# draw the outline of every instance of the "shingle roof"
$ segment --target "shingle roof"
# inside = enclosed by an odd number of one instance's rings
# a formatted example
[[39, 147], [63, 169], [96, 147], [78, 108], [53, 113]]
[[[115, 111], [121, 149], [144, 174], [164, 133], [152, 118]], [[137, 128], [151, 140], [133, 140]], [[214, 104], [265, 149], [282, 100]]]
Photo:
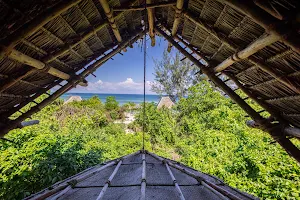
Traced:
[[230, 187], [217, 178], [197, 171], [184, 165], [174, 161], [160, 157], [155, 154], [145, 151], [140, 151], [133, 154], [93, 167], [56, 184], [51, 187], [27, 198], [28, 199], [71, 199], [69, 200], [84, 199], [88, 200], [103, 199], [134, 200], [145, 199], [160, 200], [164, 199], [169, 200], [184, 199], [189, 200], [231, 199], [235, 198], [244, 200], [257, 198]]

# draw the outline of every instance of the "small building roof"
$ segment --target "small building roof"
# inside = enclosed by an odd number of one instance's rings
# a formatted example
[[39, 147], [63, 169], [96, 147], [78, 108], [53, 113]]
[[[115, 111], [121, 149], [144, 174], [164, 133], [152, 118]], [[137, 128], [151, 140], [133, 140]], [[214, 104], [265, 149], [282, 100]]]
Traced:
[[76, 101], [82, 101], [82, 98], [79, 96], [71, 96], [63, 103], [65, 104], [70, 103]]
[[244, 199], [242, 200], [258, 199], [258, 198], [242, 192], [227, 185], [217, 178], [213, 176], [200, 172], [174, 161], [156, 155], [147, 151], [138, 151], [138, 152], [95, 166], [65, 180], [57, 183], [47, 189], [44, 190], [27, 198], [28, 199], [56, 199], [77, 200], [81, 199], [90, 200], [103, 199], [133, 200], [148, 199], [155, 200], [170, 199], [174, 200], [179, 199], [194, 200], [231, 199]]
[[157, 106], [157, 109], [161, 109], [162, 107], [171, 108], [174, 104], [174, 102], [169, 98], [171, 97], [167, 96], [165, 97], [161, 97], [161, 98]]

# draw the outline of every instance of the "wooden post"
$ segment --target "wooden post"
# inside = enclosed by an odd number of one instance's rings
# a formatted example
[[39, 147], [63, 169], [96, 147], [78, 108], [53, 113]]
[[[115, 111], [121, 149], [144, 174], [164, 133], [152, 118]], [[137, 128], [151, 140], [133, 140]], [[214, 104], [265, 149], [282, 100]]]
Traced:
[[[69, 74], [65, 73], [38, 60], [28, 56], [14, 49], [13, 49], [9, 52], [7, 52], [7, 56], [11, 59], [15, 60], [23, 64], [31, 66], [39, 70], [44, 70], [45, 72], [50, 74], [54, 76], [65, 80], [69, 80], [71, 77]], [[86, 80], [85, 82], [80, 82], [80, 85], [83, 86], [87, 86]], [[2, 46], [2, 48], [6, 48], [4, 47]]]
[[85, 78], [87, 76], [92, 72], [95, 70], [105, 62], [115, 55], [123, 49], [130, 44], [131, 44], [136, 41], [143, 36], [144, 32], [145, 31], [141, 30], [134, 35], [138, 35], [133, 38], [130, 38], [127, 40], [121, 43], [117, 48], [110, 52], [100, 59], [89, 66], [82, 72], [77, 76], [74, 77], [66, 84], [40, 103], [34, 106], [28, 111], [20, 116], [16, 119], [8, 121], [6, 124], [6, 126], [1, 129], [0, 130], [0, 137], [2, 137], [11, 130], [17, 128], [18, 124], [22, 122], [25, 119], [29, 117], [33, 114], [37, 112], [50, 103], [51, 103], [57, 98], [64, 93], [71, 89], [79, 83], [81, 79]]
[[[112, 10], [115, 11], [140, 11], [145, 9], [145, 6], [143, 5], [139, 5], [141, 6], [130, 6], [124, 7], [126, 6], [117, 7], [113, 7]], [[157, 3], [147, 3], [146, 8], [155, 8], [164, 7], [173, 6], [177, 3], [175, 2], [161, 2]]]
[[253, 109], [243, 100], [228, 86], [219, 79], [215, 74], [211, 72], [209, 68], [208, 68], [202, 64], [195, 58], [184, 49], [169, 36], [163, 31], [159, 28], [155, 27], [156, 32], [157, 32], [165, 38], [170, 43], [176, 48], [185, 56], [197, 66], [199, 67], [201, 71], [207, 75], [210, 79], [226, 93], [238, 104], [252, 117], [255, 121], [263, 121], [263, 118]]
[[115, 20], [113, 16], [113, 12], [110, 8], [108, 3], [107, 0], [99, 0], [100, 3], [102, 7], [103, 8], [109, 22], [115, 36], [118, 42], [121, 42], [122, 40], [122, 38], [119, 31], [117, 26], [115, 22]]
[[[180, 23], [181, 17], [181, 13], [183, 8], [184, 0], [177, 0], [176, 6], [175, 9], [175, 17], [172, 29], [171, 35], [173, 36], [177, 33], [178, 27]], [[167, 51], [170, 52], [172, 47], [173, 46], [169, 43]]]
[[284, 136], [281, 130], [281, 125], [274, 125], [270, 123], [266, 122], [264, 118], [252, 108], [239, 96], [228, 86], [213, 73], [209, 70], [211, 69], [206, 67], [202, 64], [190, 54], [163, 31], [159, 28], [155, 26], [155, 30], [167, 40], [185, 56], [192, 62], [199, 67], [202, 72], [208, 76], [211, 81], [212, 81], [219, 87], [234, 101], [252, 118], [255, 122], [264, 127], [264, 129], [268, 131], [273, 138], [287, 151], [287, 153], [300, 162], [300, 150]]
[[277, 11], [271, 7], [271, 3], [267, 1], [261, 0], [254, 0], [254, 3], [261, 8], [270, 14], [274, 17], [275, 17], [280, 20], [283, 20], [283, 16]]
[[289, 46], [298, 53], [300, 53], [300, 42], [298, 34], [296, 30], [291, 29], [291, 25], [285, 22], [282, 22], [263, 10], [256, 6], [253, 1], [228, 0], [217, 0], [219, 1], [226, 4], [243, 13], [251, 18], [262, 27], [271, 34], [273, 34], [281, 38], [279, 39], [285, 43], [285, 44]]
[[[155, 41], [154, 26], [154, 8], [150, 8], [146, 7], [147, 9], [148, 18], [149, 30], [149, 34], [151, 41], [151, 46], [155, 46]], [[151, 0], [146, 0], [147, 5], [148, 4], [151, 4]]]
[[82, 0], [71, 0], [69, 1], [63, 1], [60, 3], [47, 10], [36, 17], [31, 21], [29, 23], [25, 24], [11, 35], [7, 37], [6, 41], [5, 39], [5, 45], [8, 47], [5, 49], [1, 49], [0, 52], [0, 60], [4, 57], [6, 52], [8, 52], [12, 49], [23, 39], [37, 31], [39, 29], [47, 23], [59, 15], [80, 2]]
[[[300, 129], [298, 128], [293, 127], [289, 126], [285, 126], [287, 127], [282, 128], [282, 130], [286, 135], [295, 137], [299, 139], [300, 137]], [[264, 127], [263, 127], [255, 122], [256, 121], [251, 120], [247, 120], [249, 121], [246, 121], [247, 126], [248, 126], [252, 128], [264, 129]]]
[[226, 59], [221, 63], [214, 68], [215, 73], [216, 72], [220, 72], [231, 66], [233, 64], [238, 61], [245, 59], [254, 54], [265, 47], [272, 44], [280, 39], [278, 36], [274, 35], [269, 35], [265, 34], [259, 38], [249, 45], [244, 49], [234, 54]]

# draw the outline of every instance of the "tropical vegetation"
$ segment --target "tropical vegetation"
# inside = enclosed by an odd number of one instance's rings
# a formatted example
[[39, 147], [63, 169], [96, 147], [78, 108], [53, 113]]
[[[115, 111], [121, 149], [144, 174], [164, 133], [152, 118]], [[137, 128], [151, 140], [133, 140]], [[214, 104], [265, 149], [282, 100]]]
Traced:
[[[264, 199], [300, 199], [300, 169], [296, 162], [277, 144], [265, 133], [259, 130], [248, 128], [245, 124], [245, 113], [235, 104], [206, 83], [200, 83], [190, 88], [187, 98], [183, 98], [171, 109], [164, 109], [157, 110], [155, 103], [146, 103], [145, 129], [146, 135], [146, 149], [163, 156], [177, 160], [198, 170], [218, 176], [230, 185]], [[56, 182], [79, 172], [89, 167], [110, 159], [116, 158], [141, 149], [142, 139], [141, 127], [144, 119], [140, 109], [136, 111], [136, 120], [127, 127], [135, 130], [134, 134], [126, 134], [124, 130], [126, 125], [114, 123], [114, 119], [121, 119], [124, 113], [134, 107], [131, 103], [123, 106], [118, 105], [113, 97], [109, 97], [104, 105], [96, 96], [88, 100], [64, 104], [62, 100], [58, 100], [43, 109], [31, 118], [40, 120], [41, 124], [12, 131], [5, 137], [12, 142], [2, 140], [0, 147], [0, 199], [20, 199], [51, 185]], [[298, 145], [299, 141], [293, 141]]]

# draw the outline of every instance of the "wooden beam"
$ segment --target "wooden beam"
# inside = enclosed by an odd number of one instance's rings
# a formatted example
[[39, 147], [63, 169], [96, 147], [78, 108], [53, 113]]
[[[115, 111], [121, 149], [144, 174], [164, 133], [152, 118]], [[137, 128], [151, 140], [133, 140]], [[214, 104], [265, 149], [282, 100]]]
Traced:
[[[149, 26], [149, 34], [151, 41], [151, 45], [152, 47], [155, 46], [155, 41], [154, 26], [154, 8], [149, 8], [147, 7], [148, 22]], [[147, 5], [148, 4], [152, 4], [151, 3], [152, 0], [146, 0]]]
[[108, 3], [107, 0], [99, 0], [100, 3], [106, 15], [110, 25], [112, 29], [116, 39], [117, 39], [118, 42], [122, 42], [122, 38], [119, 31], [117, 26], [115, 22], [115, 20], [113, 16], [113, 12], [110, 8]]
[[[300, 129], [298, 128], [293, 127], [289, 126], [287, 126], [282, 129], [283, 131], [286, 135], [295, 137], [299, 139], [300, 137]], [[249, 121], [246, 121], [247, 126], [251, 127], [252, 128], [256, 128], [264, 130], [264, 127], [263, 127], [255, 122], [256, 121], [251, 120], [247, 120]]]
[[245, 59], [254, 54], [265, 47], [270, 45], [275, 42], [279, 40], [279, 37], [275, 35], [271, 35], [265, 34], [259, 38], [242, 50], [232, 55], [226, 59], [221, 63], [214, 68], [215, 73], [216, 72], [220, 72], [224, 70], [229, 67], [236, 62]]
[[211, 70], [201, 63], [189, 53], [185, 50], [169, 36], [163, 31], [159, 28], [155, 26], [155, 31], [157, 32], [165, 38], [176, 48], [193, 63], [200, 68], [201, 71], [210, 77], [213, 82], [222, 89], [226, 93], [250, 115], [255, 121], [262, 121], [263, 119], [261, 116], [244, 101], [229, 87], [218, 78], [215, 74], [210, 71]]
[[289, 20], [289, 22], [282, 22], [271, 15], [267, 12], [257, 7], [253, 1], [228, 0], [217, 0], [223, 3], [227, 4], [242, 13], [243, 13], [251, 18], [258, 24], [264, 28], [265, 30], [271, 34], [273, 34], [278, 37], [280, 37], [280, 40], [284, 42], [285, 44], [289, 46], [295, 51], [300, 54], [300, 43], [299, 36], [296, 30], [293, 29], [291, 24], [292, 22], [297, 20], [295, 19]]
[[39, 29], [47, 23], [67, 10], [80, 2], [82, 0], [72, 0], [68, 1], [63, 1], [42, 13], [26, 24], [25, 24], [11, 35], [6, 38], [4, 45], [8, 48], [2, 49], [0, 51], [0, 59], [1, 59], [5, 56], [6, 52], [8, 52], [12, 49], [23, 39], [37, 31]]
[[[180, 22], [181, 18], [181, 13], [183, 8], [184, 0], [177, 0], [176, 4], [176, 8], [174, 5], [175, 11], [175, 17], [172, 29], [171, 35], [174, 36], [177, 32]], [[173, 46], [169, 43], [167, 51], [170, 52], [172, 47]]]
[[[115, 11], [140, 11], [145, 9], [145, 5], [141, 5], [139, 6], [130, 6], [124, 7], [126, 6], [117, 7], [113, 7], [112, 10]], [[147, 1], [146, 8], [151, 8], [149, 9], [153, 8], [166, 7], [173, 6], [177, 3], [175, 2], [166, 2], [152, 3], [148, 3]]]
[[212, 72], [210, 68], [208, 68], [197, 60], [163, 31], [159, 28], [155, 26], [155, 31], [164, 37], [176, 48], [193, 63], [200, 68], [201, 71], [208, 76], [211, 81], [212, 81], [219, 87], [234, 101], [253, 119], [256, 123], [264, 127], [264, 130], [268, 131], [271, 136], [287, 151], [287, 153], [300, 162], [300, 150], [288, 139], [284, 136], [281, 130], [281, 124], [279, 125], [269, 123], [258, 113], [251, 107], [238, 95], [228, 86]]
[[[14, 49], [12, 49], [7, 55], [9, 58], [19, 62], [23, 64], [28, 65], [35, 68], [39, 70], [43, 70], [47, 73], [59, 78], [66, 80], [72, 79], [70, 75], [59, 70], [53, 67], [52, 67], [45, 63], [26, 55]], [[87, 86], [86, 81], [79, 84], [82, 86]], [[7, 48], [5, 47], [1, 46], [3, 47], [1, 48]]]
[[83, 71], [78, 75], [72, 78], [69, 82], [49, 96], [41, 102], [31, 108], [27, 112], [20, 116], [16, 119], [7, 121], [5, 126], [1, 127], [0, 132], [0, 137], [2, 137], [6, 134], [11, 130], [17, 128], [18, 124], [19, 124], [24, 120], [40, 110], [44, 107], [51, 103], [61, 95], [66, 92], [73, 88], [75, 86], [83, 79], [112, 57], [118, 53], [129, 45], [141, 38], [144, 34], [144, 30], [140, 30], [142, 31], [137, 32], [135, 37], [127, 39], [127, 40], [121, 43], [118, 47], [107, 54], [92, 64], [90, 65]]
[[274, 17], [280, 20], [283, 20], [283, 16], [275, 9], [271, 6], [271, 2], [262, 0], [254, 0], [254, 3], [262, 9], [269, 13], [270, 14]]
[[[253, 56], [249, 55], [255, 53], [265, 45], [267, 45], [276, 39], [276, 36], [269, 36], [265, 35], [254, 42], [243, 50], [231, 56], [224, 61], [216, 67], [214, 69], [216, 73], [221, 71], [225, 69], [241, 58], [246, 57], [247, 60], [264, 71], [268, 73], [277, 80], [291, 89], [297, 93], [300, 93], [300, 90], [297, 83], [288, 77], [284, 77], [276, 71], [271, 67], [266, 64], [266, 62], [259, 60]], [[183, 15], [198, 26], [199, 26], [233, 50], [236, 51], [242, 47], [234, 43], [227, 37], [222, 33], [217, 31], [216, 29], [212, 28], [212, 24], [210, 25], [205, 23], [200, 19], [198, 19], [190, 13], [184, 10]], [[199, 77], [202, 80], [208, 79], [208, 77], [204, 74]], [[264, 39], [266, 43], [264, 43]]]

